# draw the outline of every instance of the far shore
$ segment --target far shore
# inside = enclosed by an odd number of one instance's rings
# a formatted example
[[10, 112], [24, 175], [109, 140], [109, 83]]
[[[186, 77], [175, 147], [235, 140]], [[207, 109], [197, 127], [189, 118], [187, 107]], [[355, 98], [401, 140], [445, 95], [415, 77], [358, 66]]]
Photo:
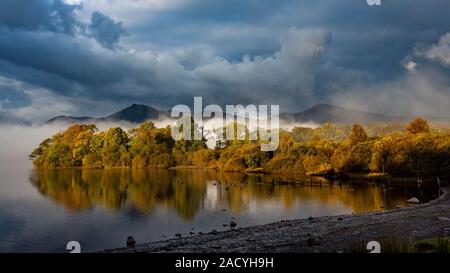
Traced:
[[189, 253], [249, 253], [279, 252], [290, 253], [336, 253], [347, 252], [349, 247], [356, 242], [368, 243], [392, 236], [399, 236], [413, 240], [429, 239], [450, 236], [450, 199], [449, 188], [444, 188], [440, 197], [428, 203], [421, 205], [414, 205], [394, 210], [373, 212], [354, 215], [330, 216], [296, 220], [283, 221], [270, 224], [242, 228], [238, 226], [227, 231], [219, 232], [213, 231], [207, 234], [183, 235], [179, 238], [151, 243], [139, 244], [134, 247], [111, 249], [99, 251], [110, 253], [162, 252]]

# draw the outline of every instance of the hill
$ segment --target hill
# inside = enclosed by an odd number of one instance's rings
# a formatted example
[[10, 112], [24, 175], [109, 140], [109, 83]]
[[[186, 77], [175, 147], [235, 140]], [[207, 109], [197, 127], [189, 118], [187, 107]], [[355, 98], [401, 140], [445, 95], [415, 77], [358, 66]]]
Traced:
[[362, 124], [389, 122], [400, 120], [404, 118], [390, 116], [374, 113], [350, 109], [344, 107], [328, 104], [319, 104], [302, 112], [294, 113], [284, 113], [280, 115], [280, 119], [292, 122], [312, 122], [320, 124], [327, 122], [338, 124], [353, 124], [357, 123]]
[[120, 122], [141, 123], [148, 120], [155, 121], [170, 117], [169, 116], [168, 112], [160, 111], [152, 107], [147, 105], [134, 104], [126, 108], [110, 115], [100, 118], [89, 117], [63, 116], [58, 116], [51, 119], [46, 122], [47, 124], [56, 123], [66, 123], [70, 124], [79, 123], [85, 124], [86, 123], [111, 122]]

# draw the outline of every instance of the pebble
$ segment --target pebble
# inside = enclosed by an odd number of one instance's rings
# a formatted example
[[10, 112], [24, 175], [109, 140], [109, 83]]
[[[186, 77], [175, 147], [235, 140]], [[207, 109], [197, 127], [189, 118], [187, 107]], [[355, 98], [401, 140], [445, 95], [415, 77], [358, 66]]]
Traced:
[[320, 241], [317, 239], [313, 237], [309, 237], [311, 238], [308, 238], [306, 242], [308, 246], [316, 246], [320, 245]]
[[420, 200], [418, 198], [414, 197], [406, 201], [407, 203], [412, 204], [420, 204]]

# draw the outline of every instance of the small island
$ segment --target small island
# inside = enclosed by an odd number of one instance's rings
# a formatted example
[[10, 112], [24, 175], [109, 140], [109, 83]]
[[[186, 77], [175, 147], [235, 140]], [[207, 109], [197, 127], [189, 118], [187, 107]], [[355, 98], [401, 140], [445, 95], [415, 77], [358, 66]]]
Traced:
[[[279, 148], [273, 152], [260, 152], [260, 141], [246, 140], [217, 141], [214, 149], [207, 148], [206, 140], [173, 140], [170, 127], [158, 128], [150, 121], [144, 122], [136, 128], [126, 131], [119, 127], [99, 132], [95, 125], [76, 124], [44, 141], [29, 156], [37, 168], [133, 168], [137, 169], [152, 168], [189, 168], [218, 170], [226, 172], [238, 172], [309, 175], [343, 179], [354, 177], [361, 179], [410, 178], [416, 181], [432, 180], [445, 181], [450, 177], [450, 135], [448, 129], [431, 128], [427, 121], [418, 117], [407, 125], [395, 124], [374, 124], [365, 128], [361, 125], [336, 125], [328, 123], [316, 129], [301, 127], [296, 127], [291, 130], [280, 130]], [[243, 125], [235, 123], [227, 126], [220, 132], [225, 134], [226, 130], [232, 130], [236, 133], [237, 127]], [[194, 125], [194, 130], [202, 130]]]

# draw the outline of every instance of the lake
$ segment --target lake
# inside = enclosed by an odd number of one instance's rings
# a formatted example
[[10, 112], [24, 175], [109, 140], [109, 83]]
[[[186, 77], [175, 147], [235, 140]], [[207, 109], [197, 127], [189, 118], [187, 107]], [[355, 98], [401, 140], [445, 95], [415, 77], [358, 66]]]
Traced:
[[[237, 227], [242, 227], [269, 223], [282, 220], [365, 212], [406, 206], [406, 200], [414, 196], [426, 201], [433, 197], [435, 190], [422, 187], [393, 187], [384, 192], [382, 187], [373, 184], [343, 183], [317, 178], [304, 178], [296, 176], [250, 175], [199, 170], [135, 170], [127, 169], [93, 170], [70, 169], [60, 170], [35, 170], [25, 167], [2, 168], [0, 175], [0, 252], [68, 252], [65, 248], [68, 241], [80, 241], [83, 251], [92, 251], [106, 248], [125, 247], [127, 236], [132, 235], [140, 243], [174, 238], [177, 232], [185, 236], [194, 233], [227, 230], [231, 220], [237, 223]], [[298, 183], [292, 184], [280, 183], [287, 181]]]

